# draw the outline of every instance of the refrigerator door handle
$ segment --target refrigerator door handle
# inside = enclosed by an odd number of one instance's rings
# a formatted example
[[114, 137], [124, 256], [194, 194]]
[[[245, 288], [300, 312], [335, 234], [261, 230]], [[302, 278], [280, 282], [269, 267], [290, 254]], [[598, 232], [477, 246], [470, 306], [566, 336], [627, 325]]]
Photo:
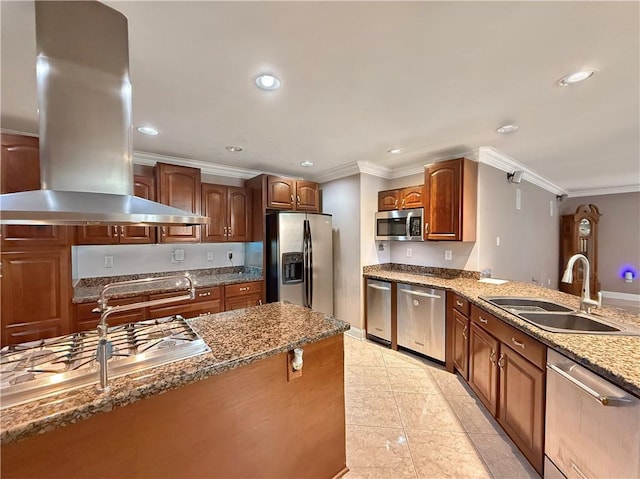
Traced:
[[304, 284], [303, 307], [310, 307], [309, 292], [309, 271], [310, 267], [309, 262], [309, 229], [308, 220], [305, 219], [303, 223], [303, 271]]
[[308, 235], [308, 255], [309, 269], [308, 282], [309, 296], [308, 307], [312, 310], [313, 302], [313, 244], [310, 226], [310, 223], [307, 219]]

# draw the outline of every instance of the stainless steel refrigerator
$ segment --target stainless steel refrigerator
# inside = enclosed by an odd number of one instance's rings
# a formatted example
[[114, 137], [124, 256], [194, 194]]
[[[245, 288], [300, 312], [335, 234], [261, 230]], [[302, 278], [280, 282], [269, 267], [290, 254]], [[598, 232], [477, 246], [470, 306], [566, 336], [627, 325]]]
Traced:
[[333, 259], [332, 236], [332, 215], [304, 213], [282, 213], [268, 214], [266, 224], [267, 229], [266, 266], [267, 302], [286, 301], [304, 306], [329, 315], [333, 315]]

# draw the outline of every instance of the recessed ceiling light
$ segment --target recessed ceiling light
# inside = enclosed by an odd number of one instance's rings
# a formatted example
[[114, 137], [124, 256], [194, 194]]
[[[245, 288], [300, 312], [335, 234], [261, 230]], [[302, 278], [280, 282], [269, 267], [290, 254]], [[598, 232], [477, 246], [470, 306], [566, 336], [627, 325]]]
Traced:
[[243, 148], [239, 146], [227, 146], [226, 149], [231, 152], [239, 152], [243, 151]]
[[156, 136], [160, 133], [159, 132], [158, 130], [152, 127], [148, 126], [140, 126], [136, 128], [140, 133], [145, 135], [152, 136]]
[[560, 86], [569, 86], [573, 84], [581, 82], [593, 76], [598, 71], [594, 69], [586, 69], [569, 74], [561, 78], [558, 82]]
[[508, 133], [513, 132], [519, 129], [519, 125], [515, 124], [507, 124], [500, 127], [496, 130], [496, 132], [501, 133]]
[[403, 153], [404, 150], [400, 148], [392, 148], [386, 151], [390, 154], [399, 154]]
[[258, 88], [265, 90], [276, 90], [280, 88], [282, 82], [278, 78], [273, 75], [269, 74], [261, 74], [255, 78], [255, 82]]
[[314, 163], [310, 161], [304, 161], [300, 163], [300, 166], [306, 167], [310, 167], [314, 165]]

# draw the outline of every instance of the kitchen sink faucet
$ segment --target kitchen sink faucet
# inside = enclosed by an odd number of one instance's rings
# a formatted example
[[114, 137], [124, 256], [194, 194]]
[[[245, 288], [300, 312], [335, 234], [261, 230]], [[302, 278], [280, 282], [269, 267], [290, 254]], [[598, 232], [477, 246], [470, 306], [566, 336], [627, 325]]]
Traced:
[[571, 283], [573, 280], [573, 268], [576, 261], [580, 260], [583, 264], [584, 267], [582, 289], [582, 295], [580, 301], [580, 310], [587, 313], [591, 313], [591, 307], [602, 307], [602, 292], [597, 292], [597, 301], [591, 299], [590, 290], [590, 265], [587, 257], [582, 254], [574, 254], [568, 261], [567, 266], [562, 277], [561, 281], [565, 283]]
[[[101, 313], [100, 321], [97, 328], [99, 340], [96, 352], [96, 359], [99, 365], [99, 372], [100, 384], [98, 388], [101, 392], [109, 392], [110, 388], [108, 385], [108, 361], [113, 355], [113, 344], [108, 337], [108, 329], [107, 318], [112, 314], [120, 312], [133, 310], [145, 307], [161, 305], [187, 300], [193, 300], [195, 297], [195, 285], [191, 277], [187, 275], [175, 275], [163, 277], [151, 277], [138, 280], [125, 281], [112, 283], [105, 285], [101, 291], [98, 301], [98, 307], [92, 311]], [[186, 286], [189, 290], [189, 294], [154, 300], [145, 301], [122, 305], [110, 306], [107, 305], [108, 299], [105, 292], [113, 289], [125, 286], [132, 286], [169, 281], [175, 281], [173, 286], [180, 287], [186, 280]]]

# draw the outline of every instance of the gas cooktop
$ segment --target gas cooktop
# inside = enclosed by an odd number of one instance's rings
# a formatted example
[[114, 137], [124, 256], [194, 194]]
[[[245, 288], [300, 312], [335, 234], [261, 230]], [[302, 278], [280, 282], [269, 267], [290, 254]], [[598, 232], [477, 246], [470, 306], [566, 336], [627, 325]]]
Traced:
[[[64, 336], [8, 346], [0, 349], [0, 409], [20, 404], [91, 384], [99, 382], [96, 352], [99, 339], [97, 331], [86, 331]], [[180, 315], [164, 318], [137, 322], [108, 328], [108, 337], [113, 344], [113, 355], [108, 362], [109, 376], [113, 378], [209, 352], [210, 348]]]

